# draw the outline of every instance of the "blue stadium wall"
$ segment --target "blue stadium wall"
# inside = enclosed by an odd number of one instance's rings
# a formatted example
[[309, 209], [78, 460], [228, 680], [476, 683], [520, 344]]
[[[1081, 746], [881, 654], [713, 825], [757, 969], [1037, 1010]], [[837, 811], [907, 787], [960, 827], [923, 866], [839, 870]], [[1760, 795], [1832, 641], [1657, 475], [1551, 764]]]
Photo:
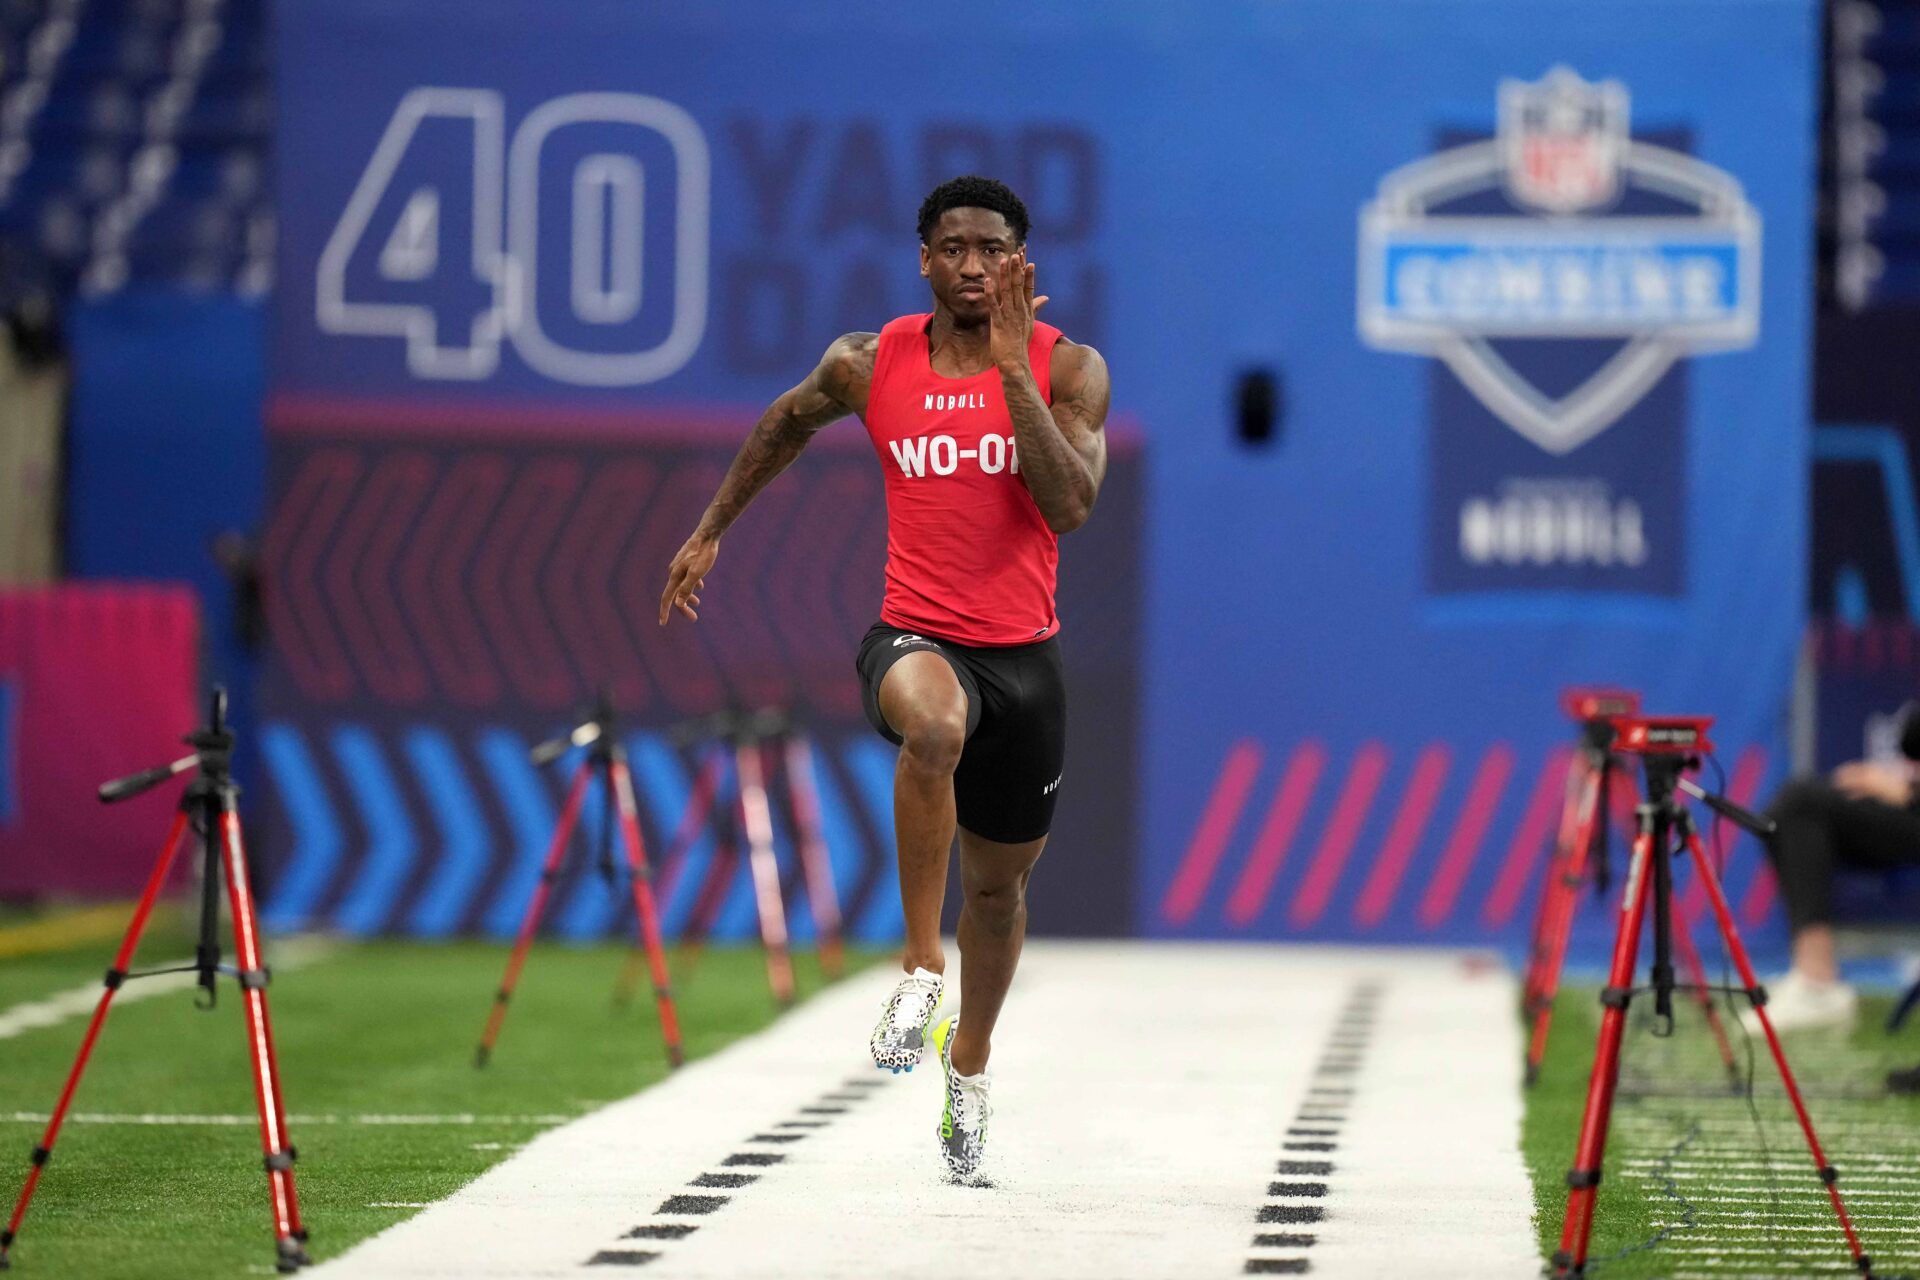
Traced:
[[[910, 226], [925, 189], [958, 171], [1003, 175], [1033, 206], [1033, 250], [1054, 323], [1104, 351], [1115, 374], [1114, 471], [1094, 522], [1064, 542], [1062, 608], [1074, 711], [1058, 827], [1033, 896], [1037, 931], [1504, 943], [1522, 932], [1560, 807], [1563, 685], [1623, 683], [1660, 708], [1714, 714], [1732, 790], [1752, 799], [1786, 770], [1786, 715], [1805, 597], [1810, 202], [1817, 42], [1815, 7], [1799, 0], [1587, 4], [1330, 0], [1200, 6], [976, 4], [956, 31], [897, 6], [729, 4], [645, 14], [629, 5], [328, 1], [281, 12], [278, 162], [282, 224], [270, 365], [267, 563], [275, 646], [263, 683], [268, 903], [279, 922], [433, 934], [511, 928], [532, 882], [562, 781], [523, 754], [604, 685], [627, 716], [652, 841], [668, 842], [700, 760], [667, 730], [726, 702], [800, 705], [814, 727], [837, 877], [860, 936], [891, 938], [890, 751], [860, 723], [851, 650], [876, 608], [884, 529], [877, 465], [857, 423], [833, 427], [727, 538], [698, 627], [652, 625], [661, 573], [762, 405], [798, 378], [835, 335], [926, 306]], [[582, 938], [619, 926], [619, 908], [595, 875], [563, 884], [556, 927]], [[1749, 844], [1736, 848], [1730, 889], [1750, 922], [1768, 919], [1771, 889]], [[705, 841], [669, 901], [669, 926], [685, 921]], [[744, 883], [721, 918], [733, 934], [750, 926]], [[1263, 395], [1273, 411], [1264, 439], [1241, 434]]]

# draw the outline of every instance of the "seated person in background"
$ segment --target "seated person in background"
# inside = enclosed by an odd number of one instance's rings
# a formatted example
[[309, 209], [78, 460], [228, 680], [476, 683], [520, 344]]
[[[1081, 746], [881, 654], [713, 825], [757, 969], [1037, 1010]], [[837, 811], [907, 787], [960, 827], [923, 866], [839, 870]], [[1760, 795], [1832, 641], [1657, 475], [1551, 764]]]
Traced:
[[[1836, 868], [1887, 869], [1920, 863], [1920, 796], [1915, 787], [1915, 767], [1909, 760], [1856, 761], [1836, 768], [1830, 780], [1804, 779], [1787, 784], [1767, 810], [1779, 828], [1768, 844], [1792, 931], [1791, 969], [1782, 982], [1769, 985], [1768, 1013], [1778, 1030], [1850, 1027], [1858, 1004], [1855, 991], [1839, 979], [1832, 921], [1832, 889]], [[1911, 757], [1920, 746], [1920, 717], [1908, 716], [1901, 749]], [[1750, 1010], [1743, 1018], [1752, 1033], [1759, 1030]]]

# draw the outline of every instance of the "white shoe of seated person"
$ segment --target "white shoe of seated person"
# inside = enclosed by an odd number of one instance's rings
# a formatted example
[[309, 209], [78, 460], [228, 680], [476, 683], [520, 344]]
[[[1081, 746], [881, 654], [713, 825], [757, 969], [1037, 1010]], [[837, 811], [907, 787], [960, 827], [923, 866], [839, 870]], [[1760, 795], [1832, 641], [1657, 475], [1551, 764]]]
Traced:
[[[1766, 1010], [1775, 1030], [1782, 1033], [1820, 1029], [1846, 1031], [1852, 1028], [1857, 1014], [1858, 998], [1854, 988], [1841, 981], [1816, 981], [1794, 971], [1767, 988], [1769, 997]], [[1750, 1008], [1742, 1014], [1742, 1023], [1751, 1035], [1761, 1035], [1759, 1021]]]

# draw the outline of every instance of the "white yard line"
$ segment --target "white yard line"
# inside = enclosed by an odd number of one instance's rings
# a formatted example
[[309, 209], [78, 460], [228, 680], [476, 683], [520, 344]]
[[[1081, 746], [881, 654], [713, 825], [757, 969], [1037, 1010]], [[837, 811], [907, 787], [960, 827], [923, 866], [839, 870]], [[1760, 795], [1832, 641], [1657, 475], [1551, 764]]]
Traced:
[[[39, 1000], [24, 1002], [0, 1011], [0, 1041], [26, 1032], [52, 1026], [74, 1018], [91, 1015], [104, 989], [101, 979]], [[159, 974], [127, 981], [116, 994], [112, 1003], [113, 1010], [154, 996], [190, 989], [197, 978], [191, 972]], [[268, 952], [269, 967], [276, 972], [314, 962], [332, 950], [334, 944], [322, 937], [300, 936], [273, 943]], [[142, 967], [167, 968], [190, 960], [169, 960]]]
[[[548, 1127], [577, 1119], [577, 1113], [516, 1115], [497, 1115], [462, 1113], [438, 1115], [358, 1115], [289, 1113], [286, 1121], [290, 1127], [325, 1125], [398, 1126], [403, 1127], [525, 1125]], [[68, 1112], [67, 1123], [175, 1127], [250, 1127], [260, 1124], [257, 1113], [199, 1114], [78, 1112]], [[51, 1117], [45, 1112], [17, 1111], [0, 1115], [0, 1119], [14, 1122], [43, 1124]]]
[[[1244, 1274], [1248, 1260], [1301, 1254], [1253, 1240], [1283, 1230], [1257, 1221], [1276, 1176], [1286, 1132], [1307, 1109], [1314, 1127], [1340, 1130], [1312, 1233], [1312, 1274], [1357, 1279], [1396, 1272], [1412, 1259], [1427, 1277], [1529, 1277], [1537, 1273], [1529, 1183], [1518, 1151], [1520, 1050], [1509, 978], [1467, 971], [1444, 954], [1266, 947], [1033, 943], [996, 1037], [991, 1188], [944, 1185], [934, 1145], [941, 1090], [933, 1063], [898, 1078], [873, 1071], [863, 1043], [895, 975], [867, 972], [825, 993], [764, 1031], [640, 1094], [542, 1135], [462, 1191], [319, 1269], [328, 1277], [585, 1277], [596, 1255], [644, 1255], [648, 1280], [925, 1277], [929, 1273], [1111, 1280]], [[1350, 1095], [1337, 1100], [1314, 1073], [1349, 995], [1364, 981], [1381, 989]]]

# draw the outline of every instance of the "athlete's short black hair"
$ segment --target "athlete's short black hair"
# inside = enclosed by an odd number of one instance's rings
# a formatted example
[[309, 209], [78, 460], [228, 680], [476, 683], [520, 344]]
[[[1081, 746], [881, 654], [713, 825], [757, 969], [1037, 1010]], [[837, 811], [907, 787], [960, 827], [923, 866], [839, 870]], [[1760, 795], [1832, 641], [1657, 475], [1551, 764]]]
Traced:
[[940, 184], [923, 201], [918, 214], [918, 234], [924, 245], [942, 215], [950, 209], [966, 207], [982, 208], [1002, 215], [1014, 233], [1016, 243], [1025, 244], [1031, 227], [1026, 206], [1011, 189], [999, 181], [975, 175], [963, 175]]

